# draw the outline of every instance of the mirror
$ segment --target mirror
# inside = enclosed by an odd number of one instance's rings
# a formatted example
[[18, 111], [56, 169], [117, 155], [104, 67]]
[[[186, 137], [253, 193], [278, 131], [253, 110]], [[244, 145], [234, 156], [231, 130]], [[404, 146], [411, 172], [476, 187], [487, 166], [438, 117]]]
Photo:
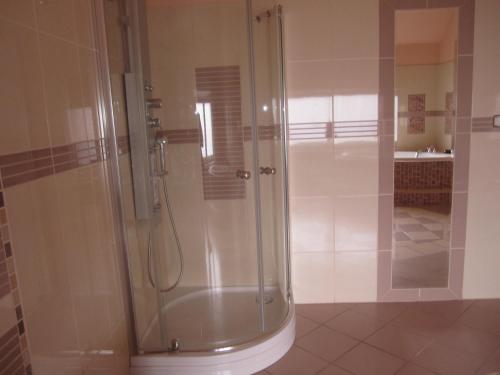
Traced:
[[455, 117], [458, 16], [458, 8], [396, 11], [395, 114], [394, 197], [392, 288], [444, 288], [448, 286], [450, 234], [450, 218], [452, 200], [453, 148]]

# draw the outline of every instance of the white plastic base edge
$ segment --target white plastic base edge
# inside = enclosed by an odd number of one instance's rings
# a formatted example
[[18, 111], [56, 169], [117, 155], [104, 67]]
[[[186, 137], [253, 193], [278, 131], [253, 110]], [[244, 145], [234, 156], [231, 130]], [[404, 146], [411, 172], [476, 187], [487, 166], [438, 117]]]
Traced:
[[285, 355], [293, 344], [295, 337], [295, 310], [291, 303], [289, 315], [283, 327], [273, 335], [264, 340], [243, 349], [228, 353], [213, 354], [197, 353], [162, 354], [149, 354], [133, 356], [131, 360], [131, 375], [251, 375], [268, 367]]

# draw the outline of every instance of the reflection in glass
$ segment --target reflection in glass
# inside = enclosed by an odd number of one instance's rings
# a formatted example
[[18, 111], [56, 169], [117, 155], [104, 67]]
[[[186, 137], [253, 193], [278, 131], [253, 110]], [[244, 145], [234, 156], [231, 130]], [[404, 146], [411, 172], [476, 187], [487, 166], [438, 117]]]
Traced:
[[213, 156], [213, 139], [212, 116], [211, 103], [196, 103], [196, 114], [199, 119], [199, 125], [201, 129], [202, 135], [202, 144], [201, 149], [203, 158], [207, 158]]
[[451, 200], [452, 195], [453, 163], [453, 138], [455, 115], [457, 24], [457, 10], [452, 8], [442, 9], [402, 11], [396, 13], [395, 125], [394, 186], [393, 250], [393, 288], [432, 288], [448, 286]]

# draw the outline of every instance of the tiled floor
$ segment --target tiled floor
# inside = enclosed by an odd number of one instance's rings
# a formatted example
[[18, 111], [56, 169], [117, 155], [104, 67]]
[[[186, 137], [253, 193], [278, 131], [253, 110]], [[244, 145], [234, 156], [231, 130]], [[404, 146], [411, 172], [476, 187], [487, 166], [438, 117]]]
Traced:
[[448, 268], [449, 262], [448, 257], [450, 234], [450, 220], [449, 207], [441, 207], [395, 207], [394, 214], [394, 243], [393, 264], [393, 288], [439, 287], [446, 287], [448, 283]]
[[285, 357], [258, 375], [393, 375], [500, 375], [500, 300], [479, 300], [475, 301], [454, 301], [438, 302], [296, 305], [297, 331], [295, 344]]

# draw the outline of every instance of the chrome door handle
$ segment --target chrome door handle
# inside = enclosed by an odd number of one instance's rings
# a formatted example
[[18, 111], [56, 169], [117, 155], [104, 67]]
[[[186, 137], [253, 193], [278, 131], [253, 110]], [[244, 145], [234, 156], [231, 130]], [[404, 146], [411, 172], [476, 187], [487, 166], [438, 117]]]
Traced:
[[260, 174], [273, 175], [277, 174], [276, 173], [276, 168], [272, 167], [260, 167]]
[[236, 173], [236, 177], [241, 179], [248, 180], [251, 178], [251, 173], [250, 171], [242, 170], [237, 170]]

